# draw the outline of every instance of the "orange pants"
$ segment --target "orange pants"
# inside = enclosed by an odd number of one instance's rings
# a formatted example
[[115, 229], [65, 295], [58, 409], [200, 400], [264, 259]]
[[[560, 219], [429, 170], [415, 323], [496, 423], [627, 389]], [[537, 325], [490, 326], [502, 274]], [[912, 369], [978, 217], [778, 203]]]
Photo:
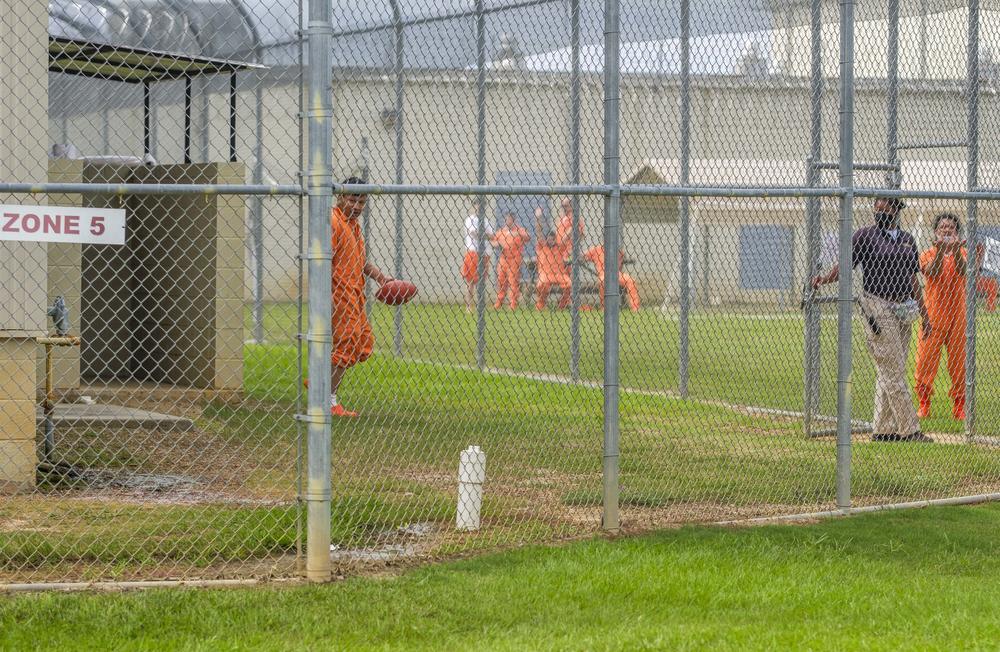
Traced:
[[[640, 300], [637, 285], [634, 279], [629, 274], [623, 273], [619, 273], [619, 281], [621, 292], [626, 296], [630, 309], [634, 312], [640, 311]], [[604, 293], [605, 289], [603, 279], [601, 279], [599, 290], [602, 310], [604, 307], [605, 302]]]
[[977, 280], [977, 293], [985, 298], [987, 310], [991, 312], [995, 311], [997, 307], [998, 297], [1000, 293], [1000, 285], [995, 278], [984, 276], [980, 276]]
[[497, 269], [497, 282], [498, 292], [494, 307], [498, 309], [502, 306], [505, 296], [509, 296], [510, 307], [516, 310], [520, 296], [520, 284], [521, 262], [520, 258], [515, 259], [511, 259], [501, 256], [498, 262]]
[[[468, 284], [478, 283], [480, 277], [479, 272], [479, 257], [477, 252], [473, 251], [467, 251], [461, 267], [461, 274]], [[489, 264], [489, 256], [484, 254], [483, 268], [488, 268]]]
[[332, 328], [332, 352], [331, 359], [332, 365], [337, 367], [348, 368], [367, 360], [372, 353], [374, 345], [374, 337], [364, 310], [363, 297], [360, 302], [355, 299], [334, 297]]
[[547, 303], [550, 292], [555, 287], [559, 287], [563, 290], [558, 305], [558, 309], [564, 309], [569, 306], [571, 299], [571, 282], [567, 279], [558, 281], [539, 281], [536, 286], [537, 295], [536, 310], [542, 310], [546, 308]]
[[[954, 402], [964, 404], [965, 394], [966, 320], [963, 312], [956, 313], [952, 311], [945, 315], [931, 315], [932, 333], [926, 339], [919, 328], [920, 334], [918, 341], [916, 364], [916, 388], [918, 396], [928, 400], [933, 393], [933, 387], [940, 361], [943, 346], [947, 352], [947, 366], [951, 382], [950, 396]], [[956, 307], [957, 311], [964, 311], [964, 305]]]

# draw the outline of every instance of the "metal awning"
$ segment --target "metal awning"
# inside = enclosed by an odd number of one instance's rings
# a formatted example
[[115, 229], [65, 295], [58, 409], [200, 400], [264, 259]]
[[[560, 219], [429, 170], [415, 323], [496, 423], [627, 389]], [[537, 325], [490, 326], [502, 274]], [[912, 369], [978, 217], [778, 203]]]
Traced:
[[237, 97], [236, 72], [266, 69], [265, 66], [245, 62], [166, 52], [49, 36], [49, 71], [126, 83], [143, 84], [143, 98], [144, 153], [149, 156], [151, 149], [151, 83], [183, 79], [185, 83], [184, 157], [185, 163], [191, 163], [192, 103], [192, 79], [199, 76], [221, 74], [229, 74], [229, 125], [230, 161], [236, 161]]
[[91, 42], [49, 36], [49, 71], [128, 83], [149, 83], [217, 74], [232, 74], [240, 71], [266, 68], [260, 65], [241, 61], [220, 59]]

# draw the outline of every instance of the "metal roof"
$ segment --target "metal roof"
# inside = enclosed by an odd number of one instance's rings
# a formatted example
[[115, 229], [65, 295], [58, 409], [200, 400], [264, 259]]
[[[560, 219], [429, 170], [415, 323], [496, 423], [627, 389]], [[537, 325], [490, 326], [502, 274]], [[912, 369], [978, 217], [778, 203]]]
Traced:
[[240, 70], [259, 69], [264, 67], [244, 62], [165, 52], [133, 47], [118, 46], [72, 39], [49, 37], [49, 71], [128, 83], [153, 82], [222, 73], [232, 73]]

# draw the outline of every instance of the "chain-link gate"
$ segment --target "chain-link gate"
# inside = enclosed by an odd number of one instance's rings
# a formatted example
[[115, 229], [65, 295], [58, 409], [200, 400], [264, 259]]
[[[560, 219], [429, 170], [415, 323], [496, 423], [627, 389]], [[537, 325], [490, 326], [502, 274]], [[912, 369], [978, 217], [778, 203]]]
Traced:
[[997, 7], [991, 0], [679, 0], [673, 4], [646, 0], [386, 0], [367, 4], [286, 0], [52, 0], [17, 0], [0, 20], [11, 38], [1, 45], [0, 400], [0, 586], [108, 580], [223, 580], [302, 576], [326, 580], [333, 569], [417, 560], [614, 530], [851, 509], [935, 499], [979, 500], [998, 496], [994, 334], [1000, 255], [995, 172]]

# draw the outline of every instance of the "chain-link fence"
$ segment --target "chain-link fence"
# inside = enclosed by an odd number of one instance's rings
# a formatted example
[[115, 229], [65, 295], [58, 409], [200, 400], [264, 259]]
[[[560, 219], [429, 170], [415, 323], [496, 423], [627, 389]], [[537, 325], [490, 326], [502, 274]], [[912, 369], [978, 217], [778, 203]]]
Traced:
[[[365, 4], [284, 0], [52, 0], [16, 0], [0, 21], [11, 37], [0, 48], [3, 155], [0, 170], [0, 585], [113, 580], [329, 577], [332, 568], [408, 561], [586, 534], [943, 499], [982, 499], [1000, 494], [998, 411], [992, 388], [1000, 235], [994, 137], [1000, 5], [981, 0], [797, 1], [387, 0]], [[389, 279], [411, 281], [417, 296], [396, 306]]]

